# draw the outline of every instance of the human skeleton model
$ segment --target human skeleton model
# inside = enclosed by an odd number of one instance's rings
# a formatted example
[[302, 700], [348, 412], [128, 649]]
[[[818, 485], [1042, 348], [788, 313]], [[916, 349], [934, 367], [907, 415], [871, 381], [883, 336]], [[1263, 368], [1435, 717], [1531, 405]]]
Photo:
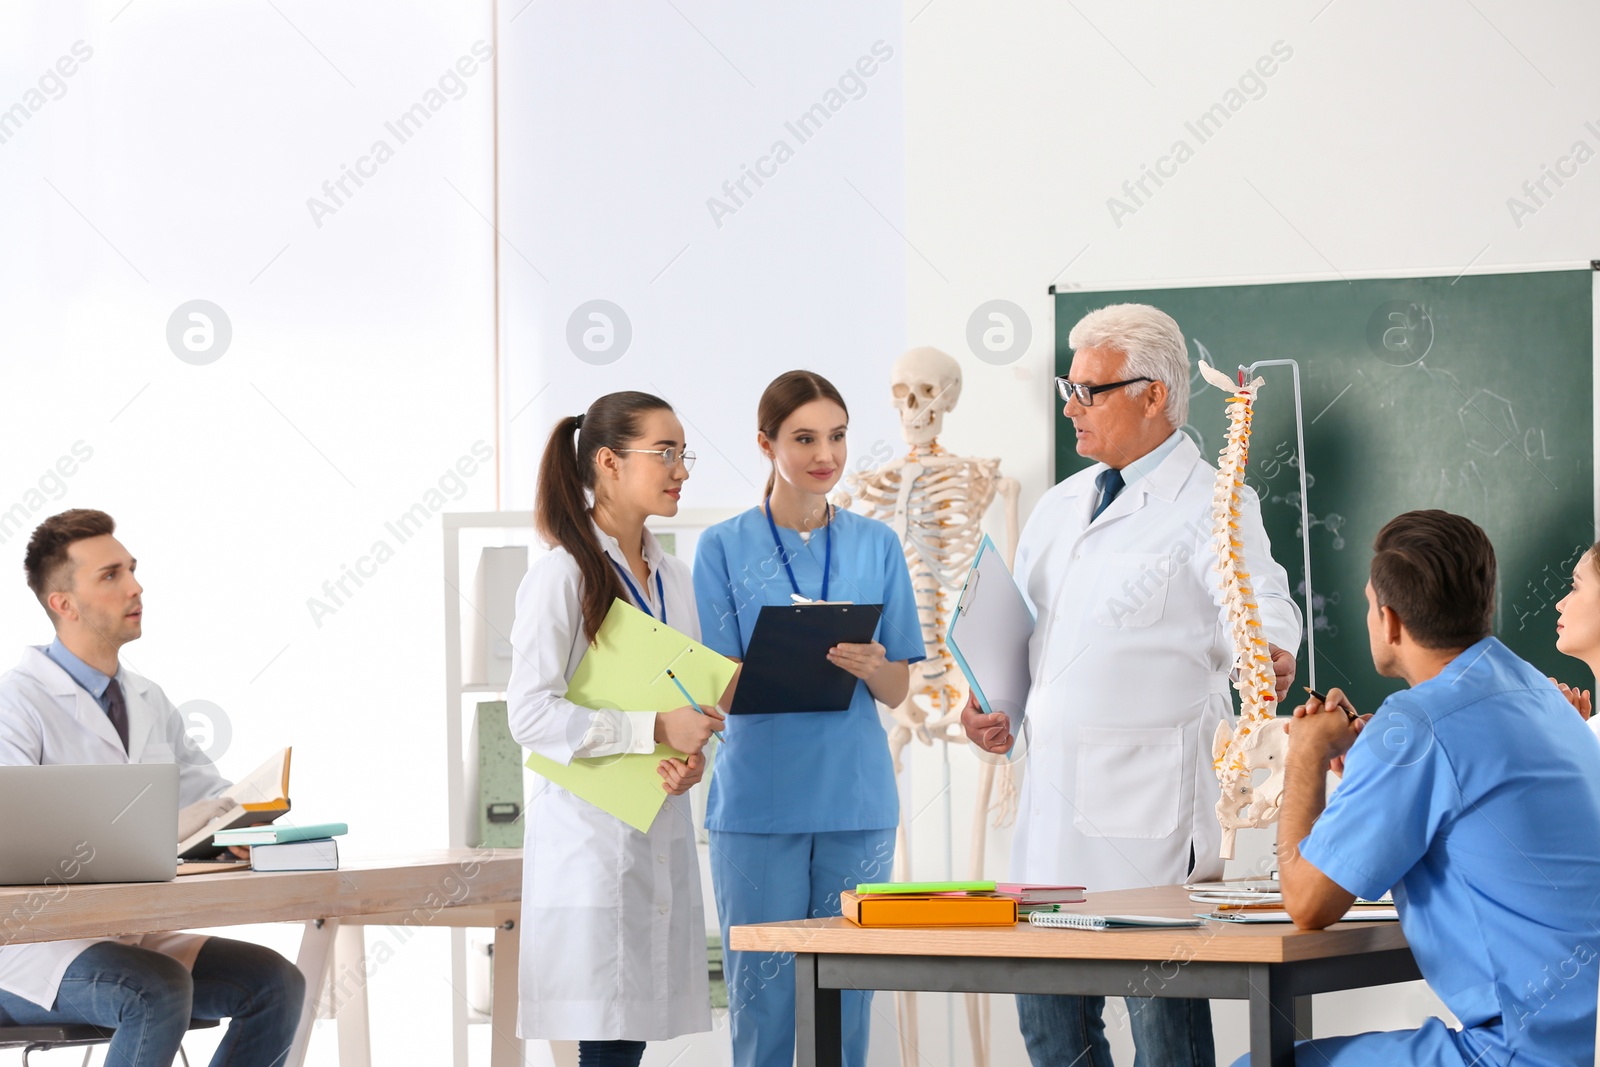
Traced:
[[[935, 348], [923, 347], [907, 351], [892, 367], [892, 391], [909, 451], [905, 456], [874, 471], [849, 475], [833, 502], [888, 523], [900, 538], [911, 575], [927, 658], [913, 667], [908, 697], [889, 712], [895, 724], [888, 738], [897, 774], [902, 770], [901, 753], [912, 738], [930, 747], [933, 741], [965, 745], [966, 738], [959, 721], [969, 687], [944, 643], [956, 598], [982, 541], [981, 520], [997, 494], [1004, 498], [1008, 567], [1017, 541], [1019, 482], [999, 474], [999, 460], [949, 455], [937, 442], [945, 416], [955, 408], [963, 382], [959, 362]], [[1014, 819], [1018, 792], [1008, 764], [999, 766], [999, 799], [989, 803], [997, 775], [995, 762], [981, 763], [969, 863], [974, 878], [981, 873], [986, 841], [986, 821], [992, 809], [996, 828]], [[987, 1064], [987, 1003], [970, 994], [967, 1004], [975, 1067]], [[902, 1063], [917, 1063], [915, 1001], [897, 996], [904, 1024], [901, 1028]], [[895, 878], [909, 876], [910, 853], [907, 817], [903, 809], [897, 835]]]
[[[1229, 428], [1220, 458], [1213, 499], [1213, 539], [1234, 649], [1234, 686], [1240, 695], [1241, 711], [1236, 728], [1229, 721], [1219, 722], [1213, 744], [1214, 768], [1222, 790], [1216, 808], [1222, 831], [1221, 858], [1233, 859], [1237, 828], [1269, 826], [1279, 816], [1288, 736], [1276, 722], [1275, 676], [1268, 644], [1264, 636], [1239, 527], [1254, 401], [1264, 380], [1258, 378], [1238, 384], [1203, 361], [1199, 365], [1205, 380], [1231, 394], [1228, 404]], [[1252, 787], [1253, 772], [1262, 768], [1270, 769], [1270, 777], [1258, 787]]]

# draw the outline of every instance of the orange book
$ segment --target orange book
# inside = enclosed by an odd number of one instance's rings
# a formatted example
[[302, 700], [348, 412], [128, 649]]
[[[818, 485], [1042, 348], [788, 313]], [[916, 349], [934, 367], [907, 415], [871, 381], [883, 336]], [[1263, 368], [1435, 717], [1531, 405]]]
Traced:
[[291, 748], [284, 748], [248, 776], [225, 790], [217, 799], [217, 814], [178, 844], [178, 857], [184, 859], [205, 858], [220, 850], [211, 837], [218, 830], [270, 823], [290, 810], [289, 779]]
[[861, 895], [844, 890], [841, 894], [841, 909], [844, 917], [861, 927], [970, 927], [1011, 926], [1017, 923], [1017, 903], [1014, 898], [995, 894], [885, 895]]

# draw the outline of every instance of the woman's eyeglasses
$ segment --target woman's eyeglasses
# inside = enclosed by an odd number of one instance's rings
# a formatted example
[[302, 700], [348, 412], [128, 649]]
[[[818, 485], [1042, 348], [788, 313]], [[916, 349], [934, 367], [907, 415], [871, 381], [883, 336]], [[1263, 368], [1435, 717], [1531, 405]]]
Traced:
[[673, 468], [681, 461], [686, 471], [691, 471], [696, 460], [696, 454], [691, 451], [680, 451], [676, 448], [668, 448], [660, 450], [628, 449], [612, 449], [619, 453], [640, 453], [658, 456], [666, 467]]

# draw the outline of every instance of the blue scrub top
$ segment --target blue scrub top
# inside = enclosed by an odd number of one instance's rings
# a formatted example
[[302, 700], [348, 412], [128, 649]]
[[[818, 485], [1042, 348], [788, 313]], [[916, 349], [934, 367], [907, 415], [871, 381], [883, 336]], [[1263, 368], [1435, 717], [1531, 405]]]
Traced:
[[1594, 1052], [1600, 945], [1600, 742], [1547, 678], [1492, 637], [1463, 651], [1440, 675], [1384, 701], [1350, 751], [1343, 780], [1301, 847], [1301, 855], [1350, 893], [1373, 898], [1392, 888], [1405, 935], [1427, 982], [1466, 1028], [1453, 1039], [1464, 1063], [1538, 1065], [1590, 1063]]
[[[886, 735], [866, 683], [858, 681], [847, 711], [729, 715], [725, 744], [716, 753], [705, 826], [711, 830], [760, 833], [812, 833], [889, 828], [898, 824], [898, 796]], [[775, 546], [765, 513], [760, 506], [710, 528], [698, 539], [693, 580], [704, 644], [725, 655], [743, 659], [762, 606], [792, 604], [790, 581]], [[836, 508], [832, 525], [832, 563], [828, 599], [884, 605], [874, 639], [885, 647], [887, 660], [916, 662], [926, 658], [920, 623], [902, 547], [891, 529], [882, 522]], [[824, 527], [803, 542], [796, 531], [779, 526], [778, 533], [803, 597], [821, 597], [827, 533]]]

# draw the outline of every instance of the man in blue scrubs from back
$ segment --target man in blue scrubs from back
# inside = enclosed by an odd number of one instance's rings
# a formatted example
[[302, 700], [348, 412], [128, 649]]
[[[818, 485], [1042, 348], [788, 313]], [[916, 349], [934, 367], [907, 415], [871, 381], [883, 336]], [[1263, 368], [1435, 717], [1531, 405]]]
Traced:
[[[1469, 520], [1439, 510], [1401, 514], [1379, 531], [1367, 589], [1370, 648], [1379, 674], [1404, 680], [1410, 687], [1387, 698], [1374, 715], [1351, 721], [1346, 697], [1338, 689], [1298, 710], [1292, 726], [1278, 836], [1284, 904], [1299, 927], [1316, 930], [1337, 921], [1356, 899], [1393, 891], [1401, 925], [1424, 977], [1463, 1026], [1458, 1031], [1431, 1017], [1420, 1029], [1320, 1039], [1297, 1045], [1297, 1065], [1447, 1065], [1451, 1067], [1567, 1067], [1594, 1062], [1600, 943], [1600, 746], [1551, 681], [1491, 635], [1496, 583], [1495, 553], [1483, 531]], [[1326, 798], [1326, 771], [1344, 773], [1331, 799]]]

